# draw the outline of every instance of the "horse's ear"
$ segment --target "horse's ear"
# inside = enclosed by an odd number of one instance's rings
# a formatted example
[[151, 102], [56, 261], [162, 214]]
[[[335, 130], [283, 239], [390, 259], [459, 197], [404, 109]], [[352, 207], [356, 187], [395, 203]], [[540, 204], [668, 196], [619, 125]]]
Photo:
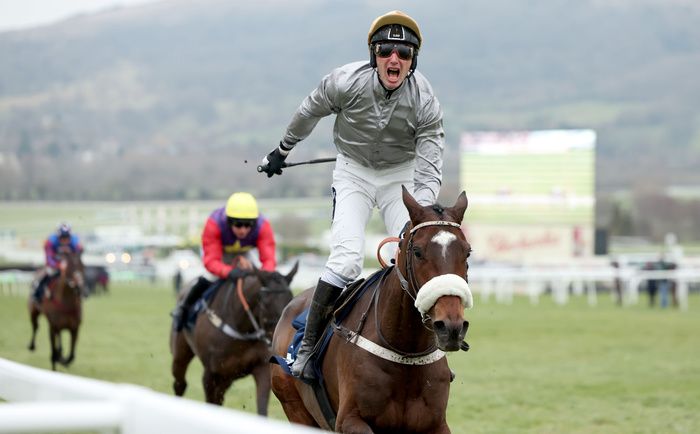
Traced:
[[418, 220], [419, 214], [422, 210], [423, 207], [420, 205], [408, 191], [405, 186], [402, 185], [402, 195], [403, 201], [408, 211], [411, 221], [414, 222]]
[[296, 261], [295, 265], [292, 268], [289, 273], [285, 276], [285, 279], [289, 285], [297, 272], [298, 271], [299, 261]]
[[452, 211], [459, 222], [463, 221], [464, 214], [468, 206], [468, 201], [465, 190], [464, 192], [463, 190], [457, 199], [456, 204], [452, 207]]

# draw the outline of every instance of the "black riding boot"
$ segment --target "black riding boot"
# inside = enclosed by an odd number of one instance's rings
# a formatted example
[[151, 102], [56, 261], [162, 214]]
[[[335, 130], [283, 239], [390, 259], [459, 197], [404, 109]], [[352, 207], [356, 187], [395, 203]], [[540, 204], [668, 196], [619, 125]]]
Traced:
[[202, 295], [204, 292], [212, 283], [204, 277], [199, 277], [199, 279], [191, 289], [187, 296], [181, 303], [177, 305], [175, 309], [172, 313], [174, 330], [178, 332], [182, 330], [187, 320], [187, 315], [190, 308]]
[[42, 299], [45, 291], [46, 286], [51, 277], [47, 272], [41, 279], [34, 290], [32, 297], [37, 304], [41, 304]]
[[306, 381], [315, 380], [315, 374], [313, 368], [313, 363], [309, 363], [313, 358], [314, 351], [319, 339], [323, 333], [332, 312], [334, 304], [343, 289], [319, 280], [313, 296], [307, 320], [303, 339], [297, 354], [297, 357], [291, 368], [292, 375]]

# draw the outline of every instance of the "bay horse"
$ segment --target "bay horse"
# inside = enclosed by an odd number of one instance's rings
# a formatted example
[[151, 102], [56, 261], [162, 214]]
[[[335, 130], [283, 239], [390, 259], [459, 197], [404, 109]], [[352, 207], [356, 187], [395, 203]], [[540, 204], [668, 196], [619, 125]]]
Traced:
[[[59, 275], [49, 281], [40, 304], [36, 303], [31, 296], [28, 305], [32, 330], [30, 342], [28, 347], [30, 351], [34, 351], [36, 334], [38, 327], [38, 318], [42, 313], [46, 316], [48, 323], [51, 351], [51, 359], [52, 369], [56, 371], [56, 362], [66, 367], [71, 364], [75, 357], [75, 349], [82, 318], [82, 302], [81, 298], [84, 290], [84, 268], [80, 252], [63, 252], [58, 254], [59, 262]], [[70, 335], [70, 349], [68, 357], [63, 358], [61, 332], [67, 329]]]
[[[270, 392], [270, 373], [268, 361], [271, 355], [270, 344], [273, 332], [283, 309], [293, 297], [289, 286], [298, 269], [298, 262], [287, 275], [256, 269], [247, 277], [234, 282], [227, 280], [218, 288], [211, 301], [206, 303], [198, 315], [192, 331], [186, 327], [180, 332], [172, 330], [170, 341], [172, 358], [173, 391], [178, 396], [182, 396], [187, 388], [186, 371], [195, 354], [200, 360], [204, 368], [202, 379], [206, 402], [222, 406], [225, 393], [234, 381], [252, 373], [256, 384], [256, 394], [257, 414], [266, 416]], [[179, 298], [185, 298], [193, 285], [189, 285], [180, 292]]]
[[[311, 386], [289, 375], [278, 365], [272, 364], [272, 388], [290, 422], [346, 433], [359, 434], [404, 432], [442, 434], [451, 433], [446, 421], [446, 410], [452, 376], [444, 351], [468, 350], [468, 344], [463, 341], [469, 325], [464, 316], [464, 309], [473, 306], [472, 297], [466, 279], [471, 248], [460, 226], [468, 204], [466, 195], [463, 191], [453, 207], [420, 206], [404, 187], [402, 197], [411, 220], [400, 240], [396, 265], [384, 271], [384, 275], [364, 291], [350, 312], [340, 323], [336, 322], [320, 368], [334, 420], [322, 410]], [[276, 329], [273, 340], [273, 353], [284, 358], [295, 333], [291, 322], [310, 305], [312, 290], [308, 290], [295, 298], [284, 311]]]

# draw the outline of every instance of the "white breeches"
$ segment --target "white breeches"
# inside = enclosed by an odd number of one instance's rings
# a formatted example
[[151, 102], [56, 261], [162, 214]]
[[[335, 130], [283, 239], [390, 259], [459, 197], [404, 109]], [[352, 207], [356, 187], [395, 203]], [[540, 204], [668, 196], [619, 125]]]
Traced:
[[[408, 213], [403, 203], [401, 185], [405, 186], [413, 194], [414, 162], [411, 161], [389, 169], [377, 170], [365, 167], [339, 154], [333, 174], [334, 206], [334, 213], [331, 231], [330, 255], [321, 279], [326, 282], [341, 288], [357, 278], [361, 273], [364, 261], [365, 237], [365, 229], [375, 207], [379, 210], [389, 236], [398, 236], [400, 231], [409, 219]], [[392, 256], [397, 246], [393, 245]]]

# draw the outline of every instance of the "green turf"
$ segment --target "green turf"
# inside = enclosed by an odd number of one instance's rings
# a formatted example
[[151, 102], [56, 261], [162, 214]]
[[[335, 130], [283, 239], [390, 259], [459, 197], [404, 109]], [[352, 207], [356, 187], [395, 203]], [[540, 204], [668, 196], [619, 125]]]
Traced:
[[[689, 311], [649, 309], [643, 297], [639, 305], [623, 308], [615, 307], [609, 297], [600, 297], [599, 306], [591, 308], [581, 299], [573, 298], [566, 306], [557, 306], [545, 297], [534, 307], [524, 298], [516, 298], [512, 305], [481, 302], [477, 296], [476, 307], [467, 313], [471, 324], [469, 334], [470, 352], [450, 354], [449, 361], [458, 376], [452, 386], [448, 415], [452, 433], [700, 433], [700, 296], [691, 296]], [[170, 394], [169, 352], [168, 347], [169, 313], [174, 303], [173, 293], [166, 288], [133, 283], [114, 285], [111, 296], [89, 298], [84, 304], [84, 320], [75, 363], [66, 371], [72, 374], [119, 382], [135, 383]], [[23, 296], [0, 296], [0, 357], [43, 368], [50, 369], [46, 322], [42, 319], [35, 353], [26, 350], [30, 330]], [[254, 412], [254, 386], [251, 378], [235, 382], [226, 397], [225, 406]], [[188, 377], [190, 388], [185, 396], [191, 399], [202, 400], [200, 363], [193, 362]], [[272, 396], [270, 417], [284, 419], [281, 408]]]

